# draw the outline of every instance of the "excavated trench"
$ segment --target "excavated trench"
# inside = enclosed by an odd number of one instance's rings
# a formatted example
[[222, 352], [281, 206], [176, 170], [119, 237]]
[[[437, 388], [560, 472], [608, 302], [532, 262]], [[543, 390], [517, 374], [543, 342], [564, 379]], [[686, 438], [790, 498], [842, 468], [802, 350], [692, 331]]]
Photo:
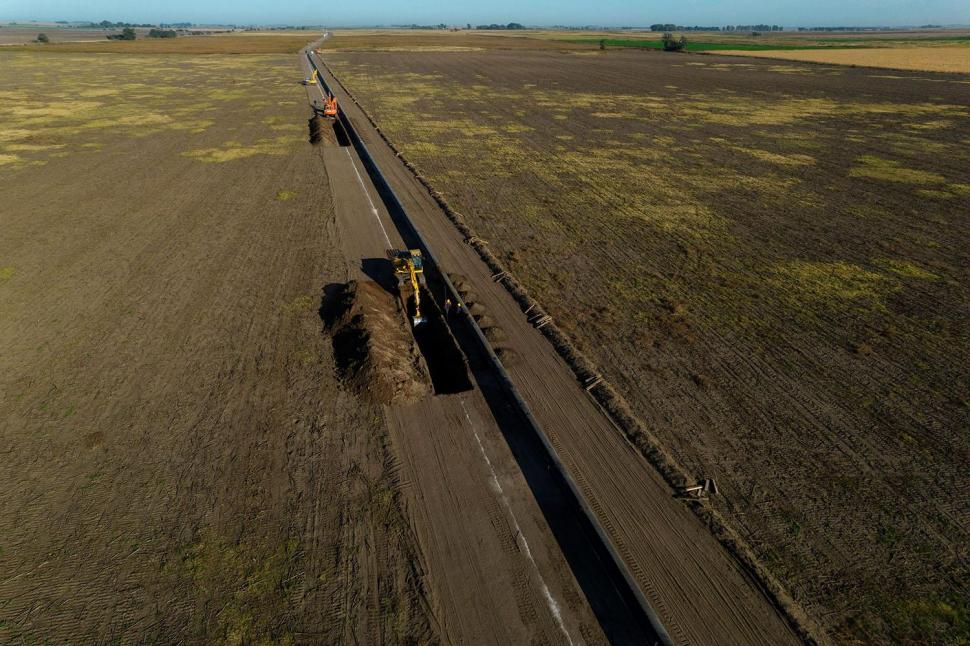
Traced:
[[351, 143], [349, 138], [343, 125], [339, 120], [329, 119], [318, 113], [308, 120], [309, 143], [316, 145], [348, 147]]
[[413, 301], [409, 300], [407, 313], [395, 289], [393, 294], [375, 281], [352, 281], [328, 287], [319, 313], [331, 338], [337, 373], [342, 382], [364, 399], [380, 404], [401, 405], [412, 403], [430, 394], [452, 394], [472, 389], [467, 362], [451, 332], [442, 312], [426, 289], [422, 288], [422, 312], [426, 322], [412, 329]]
[[[442, 311], [426, 288], [421, 288], [422, 313], [427, 321], [413, 329], [413, 334], [422, 355], [426, 362], [435, 394], [452, 394], [471, 390], [473, 386], [470, 379], [467, 361], [453, 336]], [[413, 302], [409, 302], [408, 311], [409, 318], [413, 316]]]

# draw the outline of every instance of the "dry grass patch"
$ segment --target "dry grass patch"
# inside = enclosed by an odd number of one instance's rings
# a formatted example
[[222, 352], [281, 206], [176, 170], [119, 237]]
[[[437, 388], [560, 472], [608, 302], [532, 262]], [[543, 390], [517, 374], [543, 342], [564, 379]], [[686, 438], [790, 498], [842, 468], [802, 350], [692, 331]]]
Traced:
[[[46, 53], [42, 55], [18, 51], [2, 51], [1, 79], [17, 89], [4, 91], [4, 100], [0, 101], [0, 150], [7, 169], [43, 163], [50, 158], [67, 155], [82, 148], [101, 149], [119, 137], [145, 137], [166, 132], [203, 133], [216, 123], [216, 113], [243, 98], [264, 101], [268, 107], [288, 82], [287, 76], [292, 74], [292, 60], [262, 56], [241, 56], [233, 58], [235, 66], [207, 57], [175, 56], [122, 56], [95, 53], [82, 56]], [[253, 109], [251, 123], [247, 114], [236, 118], [238, 127], [260, 126], [261, 111]], [[301, 130], [301, 124], [275, 124], [274, 130], [295, 134]], [[240, 67], [246, 69], [259, 82], [238, 79]]]
[[849, 173], [850, 177], [863, 177], [886, 181], [914, 184], [937, 184], [946, 182], [946, 178], [937, 173], [904, 167], [901, 162], [881, 158], [869, 155], [865, 155], [858, 158], [859, 165], [850, 169]]
[[803, 50], [790, 51], [718, 51], [719, 55], [750, 56], [810, 62], [895, 69], [940, 72], [970, 73], [970, 47], [900, 47], [896, 48]]
[[272, 139], [262, 139], [250, 144], [245, 144], [235, 141], [226, 142], [222, 147], [200, 149], [183, 152], [184, 156], [193, 158], [206, 163], [221, 163], [238, 160], [257, 155], [284, 155], [292, 151], [294, 146], [304, 142], [303, 137], [287, 136], [282, 136]]
[[111, 53], [136, 54], [252, 54], [296, 53], [304, 46], [322, 36], [322, 33], [308, 32], [303, 33], [275, 34], [228, 34], [181, 37], [173, 39], [154, 39], [140, 38], [134, 41], [100, 41], [13, 46], [8, 49], [41, 53]]

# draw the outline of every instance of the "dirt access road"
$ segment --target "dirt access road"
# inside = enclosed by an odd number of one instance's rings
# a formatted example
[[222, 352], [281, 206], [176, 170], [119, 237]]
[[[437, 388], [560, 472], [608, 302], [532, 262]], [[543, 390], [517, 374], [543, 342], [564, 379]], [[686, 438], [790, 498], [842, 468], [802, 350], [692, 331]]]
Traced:
[[[794, 632], [766, 596], [683, 504], [674, 499], [674, 493], [599, 411], [549, 344], [529, 323], [509, 294], [490, 279], [490, 272], [436, 204], [329, 74], [324, 75], [329, 86], [334, 87], [345, 113], [359, 133], [418, 229], [433, 247], [444, 271], [459, 273], [505, 332], [506, 342], [522, 360], [506, 366], [520, 392], [532, 410], [640, 587], [675, 643], [704, 643], [773, 644], [798, 642]], [[372, 205], [360, 203], [341, 238], [347, 252], [350, 272], [362, 258], [380, 256], [389, 242], [381, 236], [394, 228], [365, 215]], [[442, 411], [423, 410], [414, 422], [417, 429], [440, 428], [460, 416], [444, 413], [448, 406], [437, 398], [432, 405]], [[496, 432], [495, 443], [485, 449], [494, 453], [501, 450], [502, 438]], [[335, 195], [345, 190], [333, 180], [334, 166], [328, 166]], [[413, 433], [399, 432], [398, 437], [414, 437]]]
[[[466, 392], [428, 397], [410, 405], [386, 405], [383, 410], [401, 466], [406, 502], [427, 569], [431, 603], [443, 638], [454, 643], [652, 643], [649, 627], [602, 573], [607, 564], [601, 563], [580, 520], [569, 516], [570, 505], [541, 459], [524, 457], [534, 450], [523, 436], [509, 442], [494, 416], [498, 387], [487, 383]], [[334, 201], [339, 247], [345, 258], [345, 271], [330, 277], [334, 283], [377, 280], [383, 287], [394, 283], [385, 251], [408, 247], [356, 152], [343, 137], [322, 137], [322, 154]], [[320, 88], [309, 88], [308, 95], [319, 104]], [[547, 517], [551, 520], [565, 545], [561, 547]], [[529, 487], [542, 489], [533, 495]], [[528, 483], [523, 470], [532, 475]]]

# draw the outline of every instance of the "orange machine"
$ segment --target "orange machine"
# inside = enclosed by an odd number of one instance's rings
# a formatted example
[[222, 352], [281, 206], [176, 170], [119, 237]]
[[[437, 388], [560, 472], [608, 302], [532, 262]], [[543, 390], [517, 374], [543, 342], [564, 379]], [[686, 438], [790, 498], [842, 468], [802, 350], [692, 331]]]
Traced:
[[323, 116], [331, 118], [337, 118], [337, 101], [335, 96], [329, 94], [326, 98], [323, 111]]

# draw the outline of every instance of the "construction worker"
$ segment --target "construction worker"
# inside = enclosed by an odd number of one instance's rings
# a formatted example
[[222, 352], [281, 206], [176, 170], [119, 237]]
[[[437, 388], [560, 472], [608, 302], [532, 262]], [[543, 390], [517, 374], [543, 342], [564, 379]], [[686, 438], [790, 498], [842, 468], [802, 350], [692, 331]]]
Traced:
[[445, 318], [449, 320], [452, 307], [452, 302], [450, 298], [446, 298], [444, 305]]

